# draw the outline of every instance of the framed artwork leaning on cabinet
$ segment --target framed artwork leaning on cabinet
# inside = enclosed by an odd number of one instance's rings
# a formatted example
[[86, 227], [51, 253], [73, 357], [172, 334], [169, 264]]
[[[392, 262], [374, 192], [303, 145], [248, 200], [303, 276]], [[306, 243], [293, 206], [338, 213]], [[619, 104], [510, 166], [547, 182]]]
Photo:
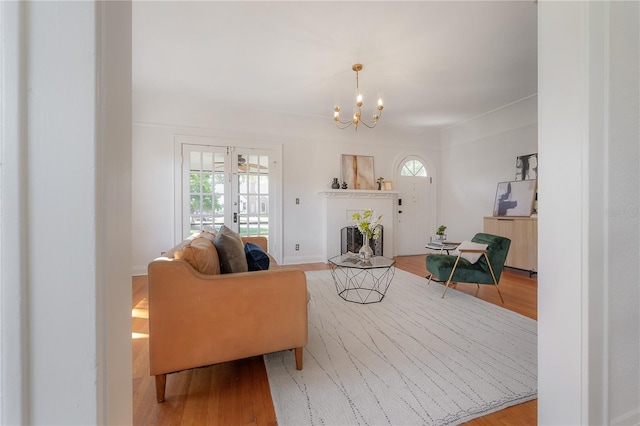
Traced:
[[533, 209], [537, 186], [537, 180], [531, 180], [502, 182], [498, 183], [496, 193], [493, 212], [493, 216], [522, 216], [526, 217], [531, 216]]

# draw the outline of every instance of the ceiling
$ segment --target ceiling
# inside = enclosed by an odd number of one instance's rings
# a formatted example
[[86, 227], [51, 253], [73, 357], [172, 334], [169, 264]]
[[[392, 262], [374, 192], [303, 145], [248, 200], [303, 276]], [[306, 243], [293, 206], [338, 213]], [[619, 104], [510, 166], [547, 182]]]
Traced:
[[355, 74], [351, 69], [353, 63], [363, 63], [359, 84], [364, 94], [363, 116], [371, 116], [378, 93], [383, 94], [385, 105], [382, 121], [391, 126], [427, 127], [446, 127], [537, 93], [537, 5], [533, 0], [519, 1], [323, 2], [233, 2], [133, 1], [133, 94], [204, 98], [230, 109], [254, 109], [332, 118], [334, 105], [340, 104], [345, 117], [351, 113], [355, 102]]

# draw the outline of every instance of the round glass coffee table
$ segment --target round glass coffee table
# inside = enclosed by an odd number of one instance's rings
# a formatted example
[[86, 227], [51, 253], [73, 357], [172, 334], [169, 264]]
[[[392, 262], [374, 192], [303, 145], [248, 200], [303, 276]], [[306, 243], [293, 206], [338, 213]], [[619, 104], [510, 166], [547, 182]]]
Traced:
[[380, 302], [384, 298], [393, 278], [395, 274], [395, 260], [379, 256], [374, 256], [367, 263], [356, 256], [346, 254], [333, 257], [328, 260], [335, 285], [339, 296], [347, 301], [363, 304], [375, 303]]

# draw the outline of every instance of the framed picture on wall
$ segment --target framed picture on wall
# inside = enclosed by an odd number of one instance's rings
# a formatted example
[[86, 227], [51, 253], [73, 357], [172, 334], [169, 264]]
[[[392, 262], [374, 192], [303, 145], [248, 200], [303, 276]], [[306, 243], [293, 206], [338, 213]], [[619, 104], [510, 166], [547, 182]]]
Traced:
[[526, 155], [518, 156], [516, 160], [516, 173], [515, 180], [524, 180], [537, 179], [538, 175], [538, 162], [537, 153]]
[[370, 156], [350, 155], [343, 154], [341, 161], [342, 181], [347, 183], [347, 188], [352, 189], [373, 190], [377, 188], [376, 181], [374, 177], [374, 157]]
[[502, 182], [498, 183], [495, 198], [493, 216], [531, 216], [533, 208], [537, 185], [537, 180], [518, 180], [516, 181]]

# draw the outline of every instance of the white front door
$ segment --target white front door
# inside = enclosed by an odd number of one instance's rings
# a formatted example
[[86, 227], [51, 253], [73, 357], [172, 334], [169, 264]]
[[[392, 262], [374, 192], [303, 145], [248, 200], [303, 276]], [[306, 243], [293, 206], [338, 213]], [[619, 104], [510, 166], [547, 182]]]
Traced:
[[398, 221], [396, 255], [411, 255], [427, 253], [425, 246], [429, 241], [429, 236], [433, 233], [434, 219], [433, 180], [423, 160], [417, 157], [412, 156], [404, 159], [400, 164], [396, 179], [398, 195], [397, 215]]

